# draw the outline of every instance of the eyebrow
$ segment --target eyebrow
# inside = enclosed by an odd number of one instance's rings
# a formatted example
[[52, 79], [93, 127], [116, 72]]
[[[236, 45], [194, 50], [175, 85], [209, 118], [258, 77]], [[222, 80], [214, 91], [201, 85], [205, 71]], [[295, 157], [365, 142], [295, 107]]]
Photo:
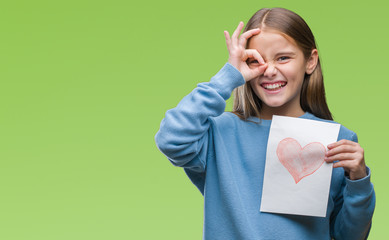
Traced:
[[279, 52], [274, 56], [285, 55], [294, 55], [292, 56], [296, 55], [294, 52]]
[[[296, 53], [291, 51], [287, 52], [289, 51], [284, 51], [286, 52], [279, 52], [275, 54], [275, 57], [277, 57], [281, 55], [285, 55], [294, 56], [296, 55]], [[256, 59], [251, 57], [246, 60], [248, 61], [254, 59]], [[266, 58], [263, 56], [262, 56], [265, 61], [266, 61]]]

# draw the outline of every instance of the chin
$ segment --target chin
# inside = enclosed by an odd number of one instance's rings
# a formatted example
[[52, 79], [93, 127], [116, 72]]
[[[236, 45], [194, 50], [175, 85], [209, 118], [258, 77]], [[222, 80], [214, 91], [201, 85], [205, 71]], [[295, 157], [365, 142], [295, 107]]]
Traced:
[[274, 108], [282, 107], [285, 103], [285, 101], [262, 101], [262, 105], [263, 104], [269, 107]]

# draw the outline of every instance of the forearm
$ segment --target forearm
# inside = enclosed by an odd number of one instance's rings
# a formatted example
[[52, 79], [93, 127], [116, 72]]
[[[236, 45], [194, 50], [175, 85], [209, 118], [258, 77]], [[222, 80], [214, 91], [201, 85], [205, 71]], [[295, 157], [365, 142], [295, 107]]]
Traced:
[[218, 116], [224, 112], [225, 108], [225, 102], [231, 95], [232, 90], [236, 87], [244, 83], [244, 79], [238, 70], [228, 63], [212, 78], [210, 82], [201, 83], [188, 95], [181, 100], [177, 107], [167, 111], [164, 119], [162, 120], [160, 128], [155, 138], [158, 147], [176, 166], [183, 166], [196, 157], [202, 149], [207, 143], [208, 139], [207, 132], [210, 126], [210, 122], [209, 118]]

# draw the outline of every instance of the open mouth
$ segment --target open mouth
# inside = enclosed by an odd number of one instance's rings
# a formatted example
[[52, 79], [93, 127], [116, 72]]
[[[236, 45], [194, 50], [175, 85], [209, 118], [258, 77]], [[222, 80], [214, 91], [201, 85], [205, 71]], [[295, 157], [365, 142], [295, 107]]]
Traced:
[[264, 83], [260, 84], [261, 86], [267, 90], [273, 91], [278, 90], [286, 86], [287, 84], [287, 82], [278, 82], [274, 83]]

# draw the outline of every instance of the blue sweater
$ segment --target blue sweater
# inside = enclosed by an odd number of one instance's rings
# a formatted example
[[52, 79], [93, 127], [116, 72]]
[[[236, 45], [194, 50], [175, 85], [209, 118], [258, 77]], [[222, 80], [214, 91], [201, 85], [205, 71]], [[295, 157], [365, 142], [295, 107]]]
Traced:
[[[286, 239], [290, 240], [313, 239], [365, 239], [368, 234], [375, 205], [375, 196], [373, 187], [370, 181], [370, 172], [368, 168], [368, 176], [360, 180], [352, 181], [346, 177], [342, 168], [333, 169], [330, 192], [326, 218], [260, 212], [261, 199], [267, 144], [271, 120], [260, 120], [254, 117], [250, 118], [252, 122], [240, 120], [235, 114], [224, 112], [226, 101], [230, 96], [233, 89], [245, 83], [244, 79], [240, 72], [227, 62], [224, 67], [213, 77], [210, 82], [201, 83], [174, 108], [168, 111], [155, 138], [158, 147], [174, 165], [183, 168], [191, 180], [204, 196], [204, 240], [239, 240]], [[357, 141], [356, 134], [342, 126], [339, 133], [339, 139], [346, 139]], [[325, 121], [309, 113], [305, 113], [301, 118]]]

